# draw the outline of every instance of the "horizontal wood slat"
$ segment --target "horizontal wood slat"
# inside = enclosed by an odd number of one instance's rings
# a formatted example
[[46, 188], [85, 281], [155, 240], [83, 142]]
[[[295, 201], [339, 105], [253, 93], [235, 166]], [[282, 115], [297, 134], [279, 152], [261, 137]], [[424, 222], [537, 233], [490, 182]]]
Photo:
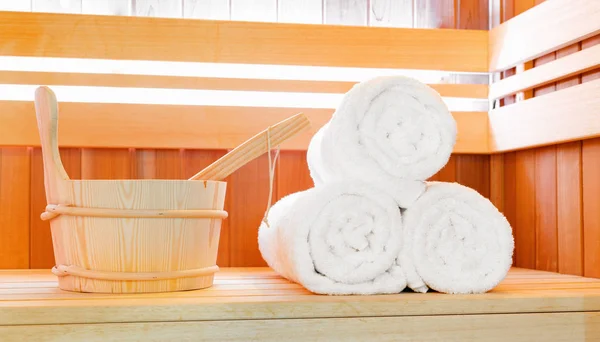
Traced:
[[489, 115], [490, 131], [490, 150], [494, 152], [504, 152], [524, 148], [528, 148], [595, 137], [600, 135], [600, 79], [599, 79], [536, 97], [514, 104], [490, 111]]
[[[313, 133], [330, 119], [333, 109], [198, 106], [89, 103], [79, 103], [61, 102], [59, 121], [59, 146], [64, 147], [153, 148], [222, 149], [233, 148], [267, 127], [300, 112], [305, 113], [311, 121], [312, 128], [289, 140], [280, 147], [284, 149], [306, 149]], [[0, 101], [0, 146], [38, 146], [39, 142], [33, 102], [7, 101]], [[454, 153], [487, 153], [488, 120], [486, 112], [453, 112], [458, 128], [458, 135]]]
[[491, 30], [489, 38], [489, 71], [502, 71], [541, 56], [592, 36], [600, 32], [600, 1], [594, 0], [548, 0], [516, 16]]
[[0, 12], [0, 41], [12, 43], [0, 46], [0, 55], [9, 56], [65, 57], [169, 61], [295, 65], [395, 68], [476, 72], [486, 72], [488, 68], [487, 57], [488, 32], [483, 30], [426, 29], [369, 27], [225, 21], [196, 20], [138, 17], [81, 15], [45, 13]]
[[81, 293], [61, 291], [57, 288], [57, 279], [47, 270], [4, 270], [0, 272], [0, 326], [45, 324], [50, 325], [128, 322], [193, 321], [267, 319], [368, 317], [491, 314], [511, 314], [596, 311], [600, 310], [600, 280], [512, 267], [505, 279], [489, 293], [472, 295], [452, 295], [435, 293], [417, 294], [409, 292], [377, 296], [332, 296], [314, 295], [301, 286], [284, 279], [270, 269], [262, 267], [232, 268], [225, 267], [215, 274], [214, 287], [201, 290], [165, 293], [142, 294]]
[[[109, 74], [81, 73], [10, 71], [0, 71], [0, 84], [21, 84], [46, 85], [51, 86], [55, 85], [76, 86], [129, 87], [220, 90], [287, 92], [334, 93], [344, 93], [351, 89], [357, 82], [333, 81], [287, 80], [202, 77]], [[484, 84], [428, 84], [444, 97], [459, 97], [481, 99], [488, 99], [488, 85]]]
[[600, 45], [596, 45], [589, 48], [584, 49], [553, 61], [536, 67], [506, 78], [490, 85], [489, 99], [494, 100], [512, 94], [539, 86], [545, 85], [581, 73], [591, 70], [600, 65]]

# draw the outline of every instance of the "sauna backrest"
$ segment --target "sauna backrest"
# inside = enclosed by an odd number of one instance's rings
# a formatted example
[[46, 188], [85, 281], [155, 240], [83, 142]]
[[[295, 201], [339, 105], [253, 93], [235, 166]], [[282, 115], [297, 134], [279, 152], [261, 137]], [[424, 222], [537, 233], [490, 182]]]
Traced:
[[[569, 56], [570, 62], [559, 60], [488, 85], [489, 76], [599, 32], [598, 3], [581, 0], [552, 0], [544, 3], [510, 20], [490, 31], [363, 27], [132, 17], [12, 12], [0, 12], [0, 41], [7, 42], [0, 49], [0, 146], [39, 146], [33, 103], [33, 92], [38, 84], [49, 85], [56, 92], [60, 104], [59, 145], [66, 147], [201, 148], [232, 148], [268, 126], [301, 111], [307, 114], [313, 123], [313, 129], [286, 143], [282, 149], [305, 149], [313, 132], [327, 121], [343, 94], [358, 81], [375, 75], [401, 73], [417, 77], [437, 89], [447, 102], [458, 124], [457, 153], [489, 153], [582, 138], [600, 133], [600, 120], [590, 120], [599, 113], [592, 93], [598, 93], [599, 80], [490, 111], [490, 104], [499, 98], [574, 74], [598, 65], [598, 48], [588, 49]], [[582, 122], [562, 130], [565, 110]], [[546, 18], [559, 18], [560, 26]]]
[[[576, 0], [551, 0], [546, 1], [500, 25], [489, 32], [489, 68], [492, 73], [504, 71], [516, 66], [517, 70], [516, 74], [501, 80], [494, 80], [489, 89], [489, 100], [494, 103], [505, 96], [527, 91], [600, 67], [600, 45], [594, 45], [563, 57], [558, 53], [555, 60], [532, 68], [534, 59], [581, 41], [587, 38], [600, 34], [600, 1]], [[520, 101], [510, 105], [490, 110], [489, 115], [490, 133], [489, 147], [491, 152], [501, 152], [547, 145], [600, 136], [600, 78], [570, 87], [559, 87], [553, 92]]]

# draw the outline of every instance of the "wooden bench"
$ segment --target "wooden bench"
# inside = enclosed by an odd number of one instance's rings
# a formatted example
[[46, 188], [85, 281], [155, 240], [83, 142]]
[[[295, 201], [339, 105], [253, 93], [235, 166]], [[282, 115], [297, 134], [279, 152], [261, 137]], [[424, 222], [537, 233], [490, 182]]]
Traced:
[[267, 268], [229, 268], [217, 273], [214, 287], [205, 290], [160, 294], [123, 295], [70, 293], [56, 289], [56, 278], [47, 270], [0, 271], [0, 335], [3, 341], [155, 341], [445, 341], [600, 341], [600, 280], [517, 268], [512, 269], [506, 279], [491, 292], [479, 295], [459, 295], [402, 293], [397, 295], [367, 296], [314, 296], [296, 284], [286, 281]]

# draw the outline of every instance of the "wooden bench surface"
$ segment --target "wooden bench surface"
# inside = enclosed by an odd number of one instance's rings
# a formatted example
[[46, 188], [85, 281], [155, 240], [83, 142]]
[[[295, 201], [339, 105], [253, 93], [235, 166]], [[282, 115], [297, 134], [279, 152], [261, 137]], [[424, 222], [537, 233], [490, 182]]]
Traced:
[[47, 270], [0, 270], [0, 341], [34, 340], [39, 341], [69, 340], [103, 341], [107, 338], [136, 341], [147, 338], [168, 341], [175, 339], [248, 341], [254, 338], [261, 341], [303, 340], [312, 341], [324, 336], [329, 340], [371, 340], [394, 341], [416, 339], [468, 340], [474, 338], [486, 341], [510, 339], [516, 341], [548, 340], [552, 341], [564, 338], [570, 341], [600, 339], [600, 280], [517, 268], [512, 269], [507, 278], [491, 293], [474, 295], [452, 295], [436, 293], [419, 294], [410, 292], [393, 295], [365, 296], [333, 296], [313, 295], [298, 285], [283, 279], [268, 268], [224, 268], [216, 276], [214, 286], [208, 289], [174, 293], [128, 295], [71, 293], [58, 289], [55, 277]]

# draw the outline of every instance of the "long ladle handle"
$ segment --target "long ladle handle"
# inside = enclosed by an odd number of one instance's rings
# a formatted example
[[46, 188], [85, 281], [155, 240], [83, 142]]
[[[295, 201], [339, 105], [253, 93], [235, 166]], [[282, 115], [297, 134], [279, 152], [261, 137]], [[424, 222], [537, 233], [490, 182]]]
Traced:
[[213, 163], [190, 178], [188, 180], [222, 180], [252, 160], [257, 158], [267, 152], [269, 152], [269, 146], [274, 147], [289, 139], [304, 130], [310, 127], [310, 122], [304, 113], [299, 113], [272, 126], [264, 130], [240, 145]]

